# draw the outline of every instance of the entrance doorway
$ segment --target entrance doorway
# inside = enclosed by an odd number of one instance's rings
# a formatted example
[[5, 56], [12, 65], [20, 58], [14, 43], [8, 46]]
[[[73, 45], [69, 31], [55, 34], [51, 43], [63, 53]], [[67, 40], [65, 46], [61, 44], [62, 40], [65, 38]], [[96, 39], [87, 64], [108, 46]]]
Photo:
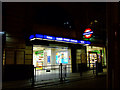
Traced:
[[[102, 67], [106, 67], [106, 51], [104, 47], [88, 46], [87, 47], [87, 67], [91, 68], [90, 67], [92, 68], [93, 65], [89, 63], [95, 62], [94, 63], [96, 62], [97, 59], [98, 63], [101, 63], [102, 65]], [[93, 59], [94, 59], [94, 60], [93, 61]]]
[[98, 61], [98, 59], [97, 52], [89, 52], [89, 68], [92, 69], [95, 67], [96, 69], [96, 61]]

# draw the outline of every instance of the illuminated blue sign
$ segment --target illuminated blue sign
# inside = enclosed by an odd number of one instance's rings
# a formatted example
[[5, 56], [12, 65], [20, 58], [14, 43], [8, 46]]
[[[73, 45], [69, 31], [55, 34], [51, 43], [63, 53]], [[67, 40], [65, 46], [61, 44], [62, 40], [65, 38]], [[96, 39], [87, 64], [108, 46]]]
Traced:
[[35, 37], [38, 38], [43, 38], [43, 35], [39, 34], [35, 34]]
[[29, 39], [33, 39], [34, 37], [34, 35], [30, 35]]
[[79, 43], [80, 44], [90, 44], [92, 43], [88, 41], [84, 41], [80, 40]]
[[93, 33], [93, 31], [89, 31], [91, 32], [86, 32], [82, 34], [84, 35], [89, 35]]
[[90, 41], [86, 41], [85, 40], [86, 44], [91, 44], [91, 42]]
[[63, 38], [59, 37], [56, 37], [56, 41], [63, 41]]
[[55, 37], [51, 36], [44, 35], [44, 39], [53, 40], [55, 40]]
[[64, 38], [63, 41], [68, 42], [70, 42], [70, 39], [66, 38]]
[[90, 44], [92, 43], [88, 41], [78, 40], [66, 38], [58, 37], [51, 36], [39, 34], [34, 34], [36, 35], [30, 35], [29, 39], [37, 38], [35, 39], [39, 38], [45, 40], [47, 40], [60, 41], [73, 43], [75, 43], [78, 44], [76, 43], [83, 44]]
[[70, 42], [74, 43], [78, 43], [78, 40], [70, 39]]
[[79, 43], [81, 44], [85, 44], [85, 41], [80, 40]]

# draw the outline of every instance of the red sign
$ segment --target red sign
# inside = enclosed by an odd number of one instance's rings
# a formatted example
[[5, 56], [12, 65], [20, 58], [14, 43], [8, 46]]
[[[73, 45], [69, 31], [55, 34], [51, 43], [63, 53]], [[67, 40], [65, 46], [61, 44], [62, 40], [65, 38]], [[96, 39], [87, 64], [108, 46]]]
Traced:
[[85, 30], [83, 34], [85, 38], [90, 38], [92, 35], [93, 31], [89, 28], [85, 29]]

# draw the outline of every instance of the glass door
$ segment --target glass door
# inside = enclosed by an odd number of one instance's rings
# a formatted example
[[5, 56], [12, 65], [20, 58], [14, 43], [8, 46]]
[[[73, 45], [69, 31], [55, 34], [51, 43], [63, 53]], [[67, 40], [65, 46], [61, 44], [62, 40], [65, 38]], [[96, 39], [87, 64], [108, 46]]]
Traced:
[[89, 52], [89, 68], [92, 69], [94, 68], [92, 67], [96, 67], [96, 62], [98, 59], [97, 52]]

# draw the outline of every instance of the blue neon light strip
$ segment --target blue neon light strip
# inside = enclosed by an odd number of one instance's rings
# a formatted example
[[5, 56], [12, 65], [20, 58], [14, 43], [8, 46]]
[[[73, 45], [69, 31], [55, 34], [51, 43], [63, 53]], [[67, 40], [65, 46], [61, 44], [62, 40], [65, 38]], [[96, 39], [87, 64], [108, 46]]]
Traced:
[[63, 41], [66, 42], [70, 42], [70, 39], [66, 38], [63, 38]]
[[44, 39], [53, 40], [55, 40], [55, 37], [46, 35], [44, 35]]
[[85, 40], [86, 44], [91, 44], [91, 42], [90, 41], [86, 41]]
[[33, 39], [34, 37], [34, 35], [30, 35], [29, 39]]
[[81, 40], [78, 42], [81, 44], [85, 44], [85, 41]]
[[43, 35], [39, 34], [35, 34], [35, 37], [38, 38], [43, 38]]
[[70, 42], [74, 43], [78, 43], [78, 40], [70, 39]]
[[56, 37], [56, 39], [54, 40], [59, 41], [63, 41], [63, 38], [61, 37]]
[[93, 33], [93, 31], [88, 32], [82, 34], [84, 35], [88, 35]]
[[51, 36], [39, 34], [35, 34], [35, 37], [34, 35], [30, 35], [29, 39], [37, 38], [49, 40], [54, 40], [52, 41], [56, 40], [54, 41], [60, 41], [72, 43], [85, 44], [91, 44], [91, 42], [89, 41], [78, 40], [66, 38], [58, 37]]

